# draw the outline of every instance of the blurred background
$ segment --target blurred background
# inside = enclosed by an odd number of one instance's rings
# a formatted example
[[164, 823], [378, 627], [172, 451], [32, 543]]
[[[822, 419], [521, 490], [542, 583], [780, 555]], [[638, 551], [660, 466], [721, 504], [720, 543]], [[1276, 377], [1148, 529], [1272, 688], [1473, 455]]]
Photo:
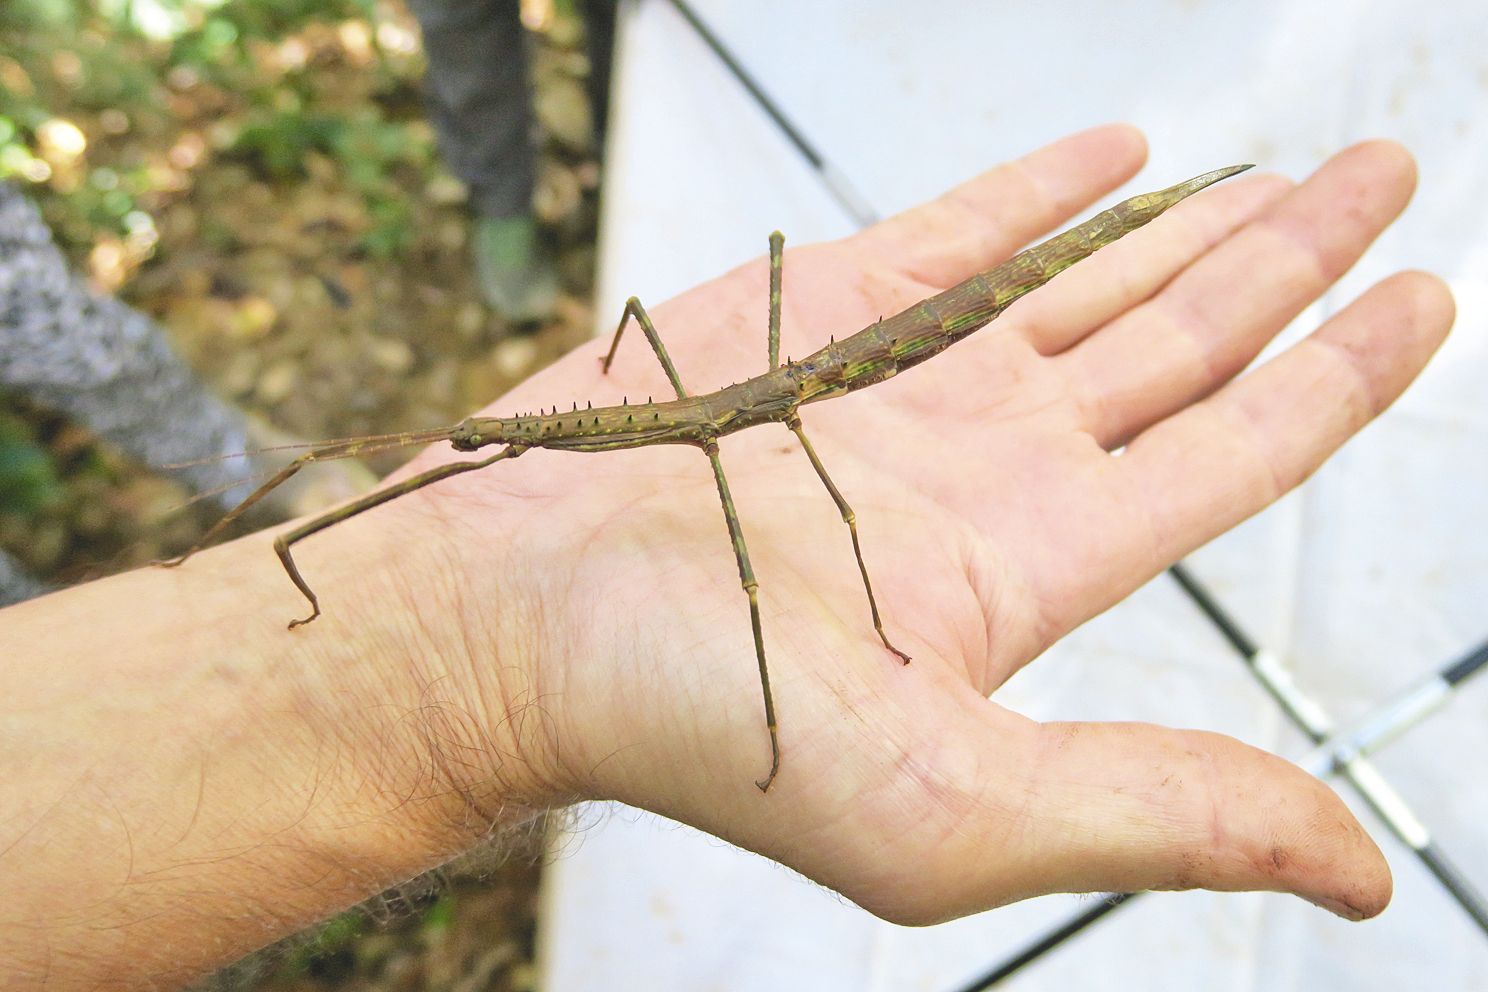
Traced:
[[[451, 424], [590, 334], [598, 164], [581, 19], [570, 3], [527, 2], [538, 156], [532, 210], [556, 251], [561, 290], [550, 318], [518, 326], [483, 305], [472, 273], [467, 189], [443, 166], [420, 94], [425, 64], [417, 25], [402, 3], [377, 0], [6, 0], [0, 7], [0, 180], [21, 188], [40, 210], [71, 267], [99, 292], [114, 295], [163, 324], [174, 346], [214, 393], [305, 440]], [[0, 546], [37, 577], [59, 585], [131, 567], [183, 549], [222, 507], [209, 499], [189, 513], [172, 513], [192, 494], [92, 437], [86, 426], [53, 416], [0, 383]], [[410, 449], [373, 460], [377, 473], [389, 471]]]
[[[483, 303], [472, 265], [470, 192], [443, 164], [421, 94], [425, 63], [418, 24], [402, 3], [389, 0], [5, 0], [0, 5], [0, 180], [36, 205], [73, 273], [95, 292], [115, 297], [155, 320], [209, 392], [274, 426], [276, 441], [378, 433], [454, 422], [590, 335], [599, 160], [582, 10], [555, 0], [524, 1], [536, 156], [531, 206], [560, 283], [550, 316], [514, 323]], [[182, 511], [194, 490], [99, 437], [90, 428], [0, 383], [0, 550], [36, 581], [58, 586], [120, 571], [184, 550], [222, 511], [221, 500], [205, 499]], [[357, 987], [502, 990], [530, 988], [536, 870], [530, 850], [509, 865], [378, 910], [394, 924], [369, 936], [371, 912], [346, 915], [262, 973], [265, 989]], [[412, 448], [372, 457], [370, 468], [381, 475], [415, 452]], [[0, 270], [16, 259], [0, 250]]]

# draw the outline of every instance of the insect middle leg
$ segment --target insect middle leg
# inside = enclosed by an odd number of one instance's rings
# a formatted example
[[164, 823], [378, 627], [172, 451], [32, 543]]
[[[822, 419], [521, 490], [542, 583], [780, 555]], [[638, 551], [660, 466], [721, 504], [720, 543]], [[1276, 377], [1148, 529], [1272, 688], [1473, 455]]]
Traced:
[[757, 788], [766, 793], [778, 772], [780, 764], [780, 752], [777, 720], [771, 690], [762, 634], [761, 620], [757, 594], [758, 584], [754, 575], [738, 518], [718, 454], [717, 444], [709, 443], [705, 450], [711, 462], [736, 558], [742, 587], [748, 597], [753, 635], [763, 696], [766, 721], [770, 740], [772, 760], [770, 771], [764, 779], [756, 781]]
[[784, 235], [777, 230], [770, 235], [769, 272], [770, 281], [768, 327], [769, 368], [772, 371], [779, 367], [779, 346], [781, 319], [783, 252]]
[[863, 559], [856, 524], [855, 513], [832, 481], [804, 432], [799, 416], [793, 413], [786, 421], [786, 425], [798, 438], [814, 469], [836, 503], [844, 521], [849, 528], [854, 551], [869, 603], [874, 626], [886, 648], [901, 659], [905, 665], [911, 661], [910, 656], [893, 645], [886, 636], [873, 592], [868, 571]]

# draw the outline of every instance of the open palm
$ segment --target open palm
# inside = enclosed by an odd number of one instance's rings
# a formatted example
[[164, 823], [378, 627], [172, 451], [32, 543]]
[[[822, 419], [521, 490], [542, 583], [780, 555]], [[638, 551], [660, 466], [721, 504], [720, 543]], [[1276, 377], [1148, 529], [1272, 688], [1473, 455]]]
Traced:
[[[805, 430], [855, 514], [888, 637], [915, 659], [906, 667], [878, 641], [842, 518], [791, 432], [773, 424], [724, 439], [720, 447], [756, 574], [784, 757], [768, 796], [753, 787], [770, 763], [747, 609], [707, 460], [691, 447], [649, 448], [594, 456], [540, 451], [397, 501], [444, 520], [439, 556], [459, 582], [439, 581], [462, 620], [450, 668], [553, 799], [610, 796], [680, 819], [787, 863], [893, 921], [927, 923], [1043, 892], [1190, 886], [1292, 890], [1349, 917], [1373, 915], [1389, 900], [1390, 875], [1378, 851], [1332, 792], [1287, 763], [1225, 737], [1140, 724], [1037, 724], [984, 698], [1070, 629], [1120, 600], [1175, 559], [1275, 500], [1401, 393], [1445, 335], [1453, 307], [1439, 280], [1411, 272], [1383, 281], [1301, 343], [1243, 378], [1230, 381], [1285, 324], [1335, 280], [1404, 206], [1415, 181], [1411, 159], [1395, 145], [1374, 142], [1345, 150], [1299, 188], [1276, 176], [1245, 176], [1198, 196], [1035, 292], [986, 329], [923, 367], [840, 401], [802, 408]], [[783, 353], [804, 354], [997, 263], [1134, 174], [1144, 153], [1136, 132], [1113, 126], [1070, 137], [857, 237], [785, 253]], [[766, 370], [767, 267], [761, 260], [650, 310], [690, 392], [703, 392]], [[583, 348], [505, 397], [487, 413], [670, 395], [665, 376], [637, 333], [605, 377], [596, 345]], [[453, 457], [431, 450], [421, 467]]]

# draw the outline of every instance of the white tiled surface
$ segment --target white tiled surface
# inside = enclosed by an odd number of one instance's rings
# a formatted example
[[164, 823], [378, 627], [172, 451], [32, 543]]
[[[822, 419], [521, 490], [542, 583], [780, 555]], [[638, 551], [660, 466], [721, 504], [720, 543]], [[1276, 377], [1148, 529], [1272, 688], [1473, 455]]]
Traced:
[[[1152, 162], [1127, 193], [1242, 159], [1300, 177], [1341, 144], [1378, 134], [1403, 140], [1421, 161], [1421, 187], [1409, 212], [1328, 296], [1283, 337], [1291, 341], [1385, 273], [1404, 267], [1430, 268], [1450, 280], [1460, 302], [1456, 335], [1406, 397], [1294, 496], [1193, 556], [1192, 566], [1257, 636], [1294, 661], [1302, 685], [1345, 719], [1488, 635], [1488, 23], [1478, 2], [1139, 1], [1122, 4], [857, 0], [814, 2], [697, 0], [704, 17], [881, 213], [914, 204], [977, 171], [1075, 129], [1120, 118], [1142, 125], [1152, 142]], [[1086, 902], [1055, 896], [923, 931], [887, 926], [780, 867], [647, 813], [601, 811], [549, 870], [542, 932], [545, 990], [952, 989]], [[795, 243], [847, 233], [851, 226], [779, 134], [662, 0], [623, 8], [602, 248], [601, 323], [632, 293], [655, 302], [764, 251], [766, 232], [779, 225]], [[1352, 926], [1282, 895], [1154, 895], [1108, 919], [1005, 986], [1012, 989], [1130, 989], [1488, 989], [1488, 945], [1427, 874], [1364, 813], [1396, 871], [1396, 900], [1381, 920]], [[999, 700], [1036, 717], [1145, 719], [1225, 731], [1288, 756], [1306, 747], [1172, 583], [1162, 578], [1064, 641], [999, 693]], [[1449, 708], [1384, 752], [1378, 762], [1478, 885], [1488, 888], [1488, 684], [1471, 684]]]

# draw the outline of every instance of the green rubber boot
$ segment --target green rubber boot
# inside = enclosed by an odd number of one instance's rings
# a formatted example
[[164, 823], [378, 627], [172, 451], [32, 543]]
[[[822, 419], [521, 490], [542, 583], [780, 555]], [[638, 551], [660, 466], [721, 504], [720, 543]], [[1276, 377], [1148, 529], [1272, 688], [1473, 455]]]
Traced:
[[473, 232], [473, 255], [476, 277], [483, 299], [492, 310], [513, 322], [535, 322], [551, 317], [554, 313], [559, 287], [557, 272], [552, 256], [539, 241], [535, 222], [529, 215], [509, 218], [481, 218], [476, 221]]

